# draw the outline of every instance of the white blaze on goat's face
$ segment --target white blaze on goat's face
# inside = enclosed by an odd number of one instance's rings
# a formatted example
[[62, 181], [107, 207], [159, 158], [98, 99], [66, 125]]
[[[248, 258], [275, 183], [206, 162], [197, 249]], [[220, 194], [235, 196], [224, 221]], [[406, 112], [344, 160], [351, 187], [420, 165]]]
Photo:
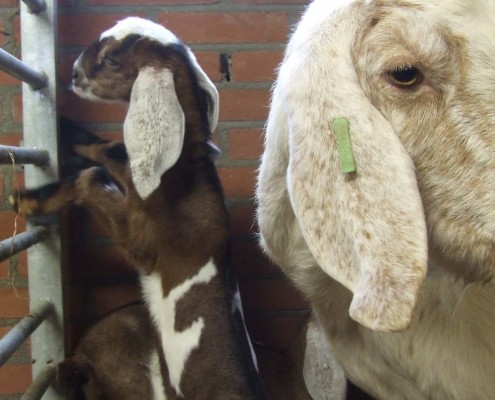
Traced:
[[170, 383], [178, 395], [182, 396], [180, 384], [186, 363], [190, 356], [192, 351], [198, 347], [205, 324], [203, 317], [199, 317], [192, 323], [190, 327], [180, 332], [175, 331], [176, 315], [176, 306], [179, 300], [188, 294], [194, 285], [209, 283], [217, 273], [217, 268], [211, 259], [206, 265], [202, 267], [196, 275], [186, 280], [179, 285], [172, 289], [166, 298], [163, 293], [162, 282], [159, 274], [155, 273], [141, 277], [141, 283], [143, 288], [144, 296], [159, 333], [166, 363], [168, 367]]

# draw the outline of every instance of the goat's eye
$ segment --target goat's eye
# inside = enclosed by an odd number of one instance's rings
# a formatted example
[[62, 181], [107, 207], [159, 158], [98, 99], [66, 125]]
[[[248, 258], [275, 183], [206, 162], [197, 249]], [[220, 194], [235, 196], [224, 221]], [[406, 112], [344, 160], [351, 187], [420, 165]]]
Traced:
[[119, 66], [119, 63], [114, 60], [108, 56], [105, 56], [104, 59], [105, 64], [111, 67], [115, 67]]
[[423, 81], [423, 75], [421, 71], [416, 67], [411, 65], [405, 65], [397, 68], [386, 73], [386, 76], [389, 83], [399, 88], [411, 88], [419, 84]]

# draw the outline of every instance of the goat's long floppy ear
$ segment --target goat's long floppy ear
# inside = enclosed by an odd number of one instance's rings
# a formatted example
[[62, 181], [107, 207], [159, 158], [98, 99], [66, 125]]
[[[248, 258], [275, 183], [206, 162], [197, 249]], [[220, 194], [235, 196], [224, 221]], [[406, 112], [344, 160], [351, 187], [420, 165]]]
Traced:
[[[349, 312], [353, 319], [374, 330], [392, 331], [406, 328], [410, 322], [420, 286], [426, 274], [427, 264], [427, 240], [425, 219], [412, 161], [390, 124], [371, 103], [361, 88], [353, 62], [352, 52], [353, 40], [362, 20], [354, 8], [345, 15], [338, 13], [323, 21], [321, 15], [306, 15], [294, 35], [281, 68], [274, 98], [282, 99], [288, 116], [289, 142], [288, 191], [294, 212], [310, 251], [323, 270], [353, 292], [353, 298]], [[350, 138], [345, 138], [348, 125]]]
[[188, 47], [188, 52], [195, 70], [198, 81], [199, 86], [205, 91], [207, 95], [208, 107], [208, 117], [210, 132], [214, 132], [218, 124], [219, 114], [219, 95], [217, 90], [215, 86], [201, 67], [197, 61], [192, 51]]
[[167, 69], [158, 69], [151, 67], [142, 67], [132, 89], [130, 103], [124, 125], [124, 140], [130, 161], [130, 168], [134, 185], [140, 197], [144, 200], [159, 186], [162, 174], [176, 163], [182, 151], [185, 129], [185, 117], [175, 91], [173, 72]]

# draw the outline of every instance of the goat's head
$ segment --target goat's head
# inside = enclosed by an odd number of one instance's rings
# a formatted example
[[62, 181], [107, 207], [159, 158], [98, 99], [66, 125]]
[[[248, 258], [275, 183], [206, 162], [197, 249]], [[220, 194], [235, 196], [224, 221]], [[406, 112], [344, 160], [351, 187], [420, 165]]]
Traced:
[[[281, 264], [295, 263], [295, 250], [287, 248], [285, 240], [299, 230], [313, 260], [301, 264], [316, 264], [355, 293], [350, 310], [351, 317], [373, 329], [396, 330], [408, 325], [420, 285], [425, 275], [428, 258], [469, 280], [493, 281], [495, 270], [495, 178], [495, 31], [492, 19], [495, 3], [485, 0], [450, 1], [404, 0], [336, 1], [316, 0], [311, 4], [290, 41], [274, 91], [258, 188], [260, 228], [264, 247]], [[274, 216], [284, 203], [295, 216], [297, 230], [287, 224], [285, 231], [274, 223]], [[346, 119], [350, 126], [350, 142], [346, 135]], [[353, 158], [343, 165], [350, 153], [351, 145]]]
[[[218, 121], [218, 91], [197, 62], [192, 52], [171, 32], [165, 28], [148, 20], [135, 17], [130, 17], [119, 22], [112, 28], [101, 34], [100, 39], [89, 45], [82, 53], [76, 61], [73, 68], [72, 90], [82, 98], [97, 101], [121, 101], [130, 103], [124, 127], [124, 139], [129, 156], [133, 181], [140, 196], [145, 199], [159, 186], [161, 175], [176, 163], [181, 153], [184, 139], [186, 120], [184, 107], [192, 108], [203, 107], [205, 112], [197, 118], [203, 118], [206, 125], [207, 135], [215, 129]], [[196, 88], [187, 88], [196, 96], [197, 104], [189, 103], [181, 98], [181, 85], [188, 84], [178, 75], [191, 77]]]

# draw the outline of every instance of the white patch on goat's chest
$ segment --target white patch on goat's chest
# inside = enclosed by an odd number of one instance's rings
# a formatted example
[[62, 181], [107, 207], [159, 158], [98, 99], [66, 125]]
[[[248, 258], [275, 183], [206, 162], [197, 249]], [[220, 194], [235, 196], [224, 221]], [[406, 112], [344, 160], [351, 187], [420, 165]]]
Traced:
[[149, 363], [148, 367], [150, 372], [150, 378], [153, 395], [153, 400], [167, 400], [164, 387], [160, 364], [159, 355], [155, 349], [150, 356]]
[[141, 277], [144, 296], [153, 319], [158, 328], [165, 359], [169, 372], [170, 383], [177, 393], [182, 396], [180, 385], [182, 375], [187, 361], [192, 351], [199, 346], [202, 331], [204, 327], [204, 317], [197, 318], [189, 327], [184, 330], [179, 332], [175, 330], [176, 312], [176, 306], [179, 300], [185, 296], [195, 284], [204, 284], [210, 282], [217, 273], [217, 269], [211, 258], [208, 263], [200, 269], [196, 275], [186, 280], [171, 290], [166, 298], [163, 294], [161, 276], [156, 273]]

